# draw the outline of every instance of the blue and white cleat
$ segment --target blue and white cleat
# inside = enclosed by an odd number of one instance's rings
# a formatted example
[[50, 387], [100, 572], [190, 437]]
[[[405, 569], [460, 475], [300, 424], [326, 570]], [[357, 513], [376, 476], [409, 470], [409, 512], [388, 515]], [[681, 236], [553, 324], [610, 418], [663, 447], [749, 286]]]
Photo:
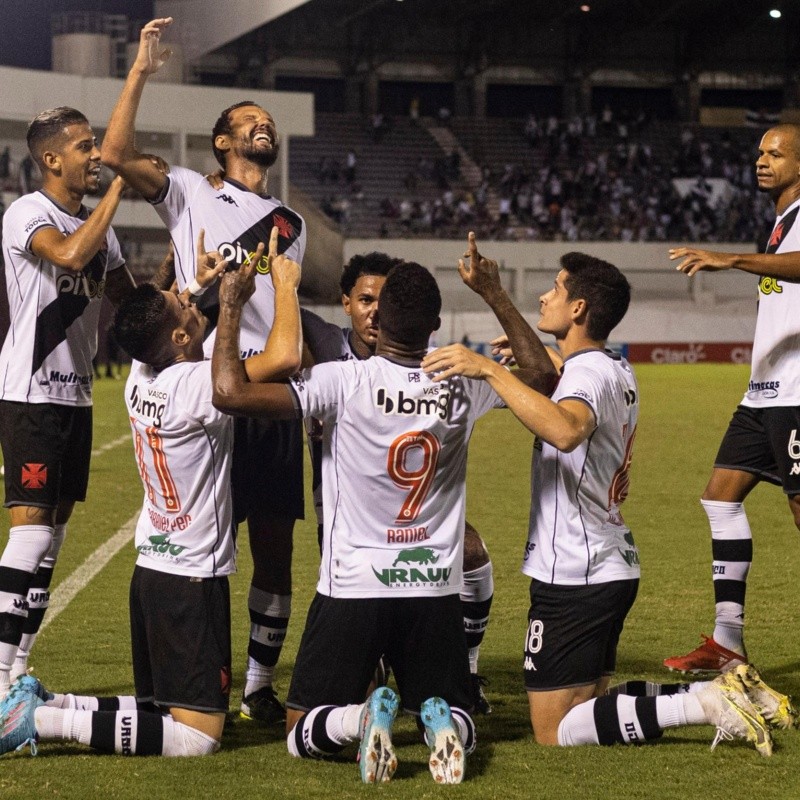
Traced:
[[384, 686], [375, 690], [367, 700], [361, 715], [361, 729], [362, 733], [359, 751], [359, 764], [362, 781], [368, 784], [389, 782], [397, 768], [398, 763], [391, 737], [392, 727], [399, 705], [398, 696], [389, 688]]
[[464, 777], [466, 760], [464, 748], [447, 702], [440, 697], [433, 697], [423, 702], [420, 711], [425, 730], [425, 738], [430, 749], [429, 768], [434, 780], [438, 783], [451, 784], [461, 783]]
[[34, 717], [35, 709], [44, 703], [38, 693], [39, 688], [43, 688], [38, 680], [28, 675], [23, 675], [17, 679], [0, 705], [0, 755], [30, 745], [31, 754], [35, 756], [37, 752], [37, 736]]

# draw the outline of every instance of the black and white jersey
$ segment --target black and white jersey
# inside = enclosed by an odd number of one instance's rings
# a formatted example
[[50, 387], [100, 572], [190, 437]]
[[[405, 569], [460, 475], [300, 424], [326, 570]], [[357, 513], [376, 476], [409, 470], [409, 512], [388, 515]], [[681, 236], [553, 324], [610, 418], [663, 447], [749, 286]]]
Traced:
[[405, 366], [378, 355], [367, 360], [320, 364], [293, 377], [291, 381], [302, 414], [320, 419], [326, 431], [322, 454], [324, 513], [323, 550], [317, 591], [332, 597], [416, 597], [455, 594], [461, 591], [467, 445], [477, 418], [503, 404], [488, 383], [455, 377], [437, 384], [418, 367]]
[[572, 354], [565, 360], [562, 376], [551, 400], [576, 399], [587, 404], [595, 415], [596, 427], [592, 434], [571, 452], [566, 453], [539, 439], [534, 448], [531, 480], [532, 494], [529, 532], [522, 572], [543, 582], [567, 585], [583, 585], [638, 578], [640, 572], [638, 551], [619, 509], [628, 494], [630, 465], [639, 409], [638, 388], [633, 371], [627, 361], [610, 352], [588, 350]]
[[[169, 230], [174, 244], [176, 277], [180, 291], [185, 289], [195, 276], [197, 235], [202, 228], [205, 232], [205, 247], [207, 251], [218, 250], [232, 266], [239, 266], [252, 258], [259, 242], [268, 246], [273, 225], [279, 229], [278, 251], [301, 264], [306, 244], [305, 224], [302, 217], [273, 197], [252, 192], [238, 182], [226, 179], [222, 189], [216, 191], [199, 172], [172, 166], [163, 195], [154, 202], [154, 207]], [[265, 252], [256, 269], [256, 292], [243, 308], [240, 336], [241, 355], [243, 359], [263, 350], [274, 320], [274, 289]], [[218, 286], [214, 285], [199, 299], [198, 306], [210, 319], [211, 327], [215, 327], [218, 314]], [[209, 358], [213, 350], [214, 332], [205, 341], [205, 353]]]
[[29, 247], [33, 236], [43, 228], [54, 227], [66, 236], [76, 231], [88, 217], [90, 211], [83, 205], [77, 215], [71, 214], [40, 190], [13, 201], [3, 216], [2, 235], [10, 324], [0, 355], [0, 399], [28, 403], [49, 403], [74, 406], [90, 406], [92, 402], [93, 360], [97, 347], [97, 329], [107, 272], [125, 266], [118, 241], [112, 229], [108, 230], [103, 246], [80, 272], [61, 268], [35, 255]]
[[[749, 407], [800, 406], [800, 296], [800, 283], [762, 275], [758, 285], [758, 309], [752, 356], [750, 381], [741, 404]], [[800, 252], [800, 200], [796, 200], [776, 219], [766, 251], [768, 253]]]
[[125, 389], [137, 463], [144, 488], [144, 501], [136, 529], [137, 564], [154, 570], [201, 578], [227, 575], [235, 571], [235, 548], [230, 474], [233, 442], [232, 418], [216, 409], [212, 403], [211, 365], [209, 361], [177, 363], [159, 372], [134, 360]]

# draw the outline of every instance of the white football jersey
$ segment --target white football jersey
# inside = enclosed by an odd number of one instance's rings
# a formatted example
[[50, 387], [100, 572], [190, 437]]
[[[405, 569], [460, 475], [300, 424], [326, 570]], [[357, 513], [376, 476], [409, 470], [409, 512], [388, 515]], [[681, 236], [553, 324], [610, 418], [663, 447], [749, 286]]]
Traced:
[[343, 598], [417, 596], [438, 596], [458, 593], [461, 588], [467, 445], [476, 419], [502, 402], [487, 383], [458, 378], [435, 384], [420, 368], [403, 366], [378, 355], [367, 360], [320, 364], [291, 380], [303, 415], [321, 419], [326, 429], [323, 445], [324, 542], [317, 590], [324, 595]]
[[143, 507], [137, 525], [135, 539], [138, 565], [163, 572], [203, 578], [228, 575], [235, 571], [235, 547], [230, 475], [233, 434], [232, 418], [214, 408], [212, 401], [211, 362], [179, 362], [159, 372], [134, 360], [125, 390], [136, 458], [144, 489]]
[[621, 515], [620, 508], [628, 493], [630, 463], [638, 416], [639, 396], [635, 376], [627, 361], [607, 351], [589, 350], [576, 353], [565, 359], [562, 376], [551, 400], [579, 399], [593, 410], [597, 426], [593, 433], [571, 453], [564, 453], [540, 439], [535, 442], [531, 477], [532, 495], [529, 534], [523, 561], [522, 572], [546, 583], [569, 585], [585, 585], [639, 577], [639, 555], [632, 536]]
[[[272, 197], [252, 192], [238, 182], [226, 179], [223, 189], [214, 190], [200, 173], [182, 167], [171, 167], [165, 194], [154, 202], [154, 207], [170, 232], [175, 247], [175, 271], [179, 289], [184, 290], [195, 276], [197, 235], [202, 228], [205, 232], [205, 247], [207, 251], [218, 250], [232, 266], [239, 266], [252, 256], [261, 241], [268, 247], [272, 226], [279, 228], [278, 251], [301, 264], [306, 244], [305, 222], [301, 216]], [[240, 334], [240, 348], [243, 359], [262, 351], [274, 319], [274, 289], [265, 251], [262, 261], [257, 267], [256, 290], [243, 309]], [[209, 317], [212, 327], [216, 325], [218, 313], [218, 283], [198, 299], [198, 307]], [[204, 344], [207, 357], [212, 356], [214, 336], [213, 331]]]
[[31, 238], [42, 228], [52, 227], [69, 236], [83, 224], [90, 212], [82, 205], [78, 215], [73, 215], [40, 191], [19, 198], [11, 204], [3, 216], [2, 235], [10, 324], [0, 355], [0, 399], [28, 403], [49, 403], [74, 406], [92, 405], [93, 360], [97, 347], [97, 329], [107, 272], [122, 267], [124, 263], [116, 235], [109, 227], [103, 246], [80, 272], [64, 269], [38, 257], [30, 249]]
[[[751, 377], [741, 404], [751, 407], [800, 406], [800, 287], [800, 283], [765, 276], [760, 278], [758, 285], [758, 311], [752, 352]], [[797, 219], [800, 208], [800, 200], [796, 200], [776, 220], [766, 251], [768, 253], [800, 252], [800, 224]]]

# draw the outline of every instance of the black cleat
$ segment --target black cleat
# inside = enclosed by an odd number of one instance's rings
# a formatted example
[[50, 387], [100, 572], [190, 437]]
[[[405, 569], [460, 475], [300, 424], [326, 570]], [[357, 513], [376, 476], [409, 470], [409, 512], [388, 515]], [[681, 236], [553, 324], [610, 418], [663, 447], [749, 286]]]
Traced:
[[477, 674], [471, 674], [471, 679], [473, 699], [473, 709], [475, 713], [479, 713], [484, 715], [488, 715], [492, 713], [492, 708], [483, 691], [483, 687], [488, 685], [489, 681], [484, 677]]
[[286, 718], [286, 709], [280, 702], [272, 686], [264, 686], [247, 696], [243, 696], [240, 708], [240, 716], [245, 719], [250, 719], [262, 724], [271, 724], [285, 722]]

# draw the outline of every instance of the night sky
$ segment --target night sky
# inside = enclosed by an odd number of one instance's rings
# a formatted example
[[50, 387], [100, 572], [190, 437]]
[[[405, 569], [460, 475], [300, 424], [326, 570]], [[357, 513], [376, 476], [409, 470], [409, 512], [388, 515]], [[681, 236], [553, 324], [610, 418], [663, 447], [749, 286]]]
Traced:
[[118, 14], [125, 14], [133, 20], [147, 20], [153, 17], [153, 0], [0, 0], [0, 65], [48, 70], [51, 66], [51, 16], [72, 11]]

